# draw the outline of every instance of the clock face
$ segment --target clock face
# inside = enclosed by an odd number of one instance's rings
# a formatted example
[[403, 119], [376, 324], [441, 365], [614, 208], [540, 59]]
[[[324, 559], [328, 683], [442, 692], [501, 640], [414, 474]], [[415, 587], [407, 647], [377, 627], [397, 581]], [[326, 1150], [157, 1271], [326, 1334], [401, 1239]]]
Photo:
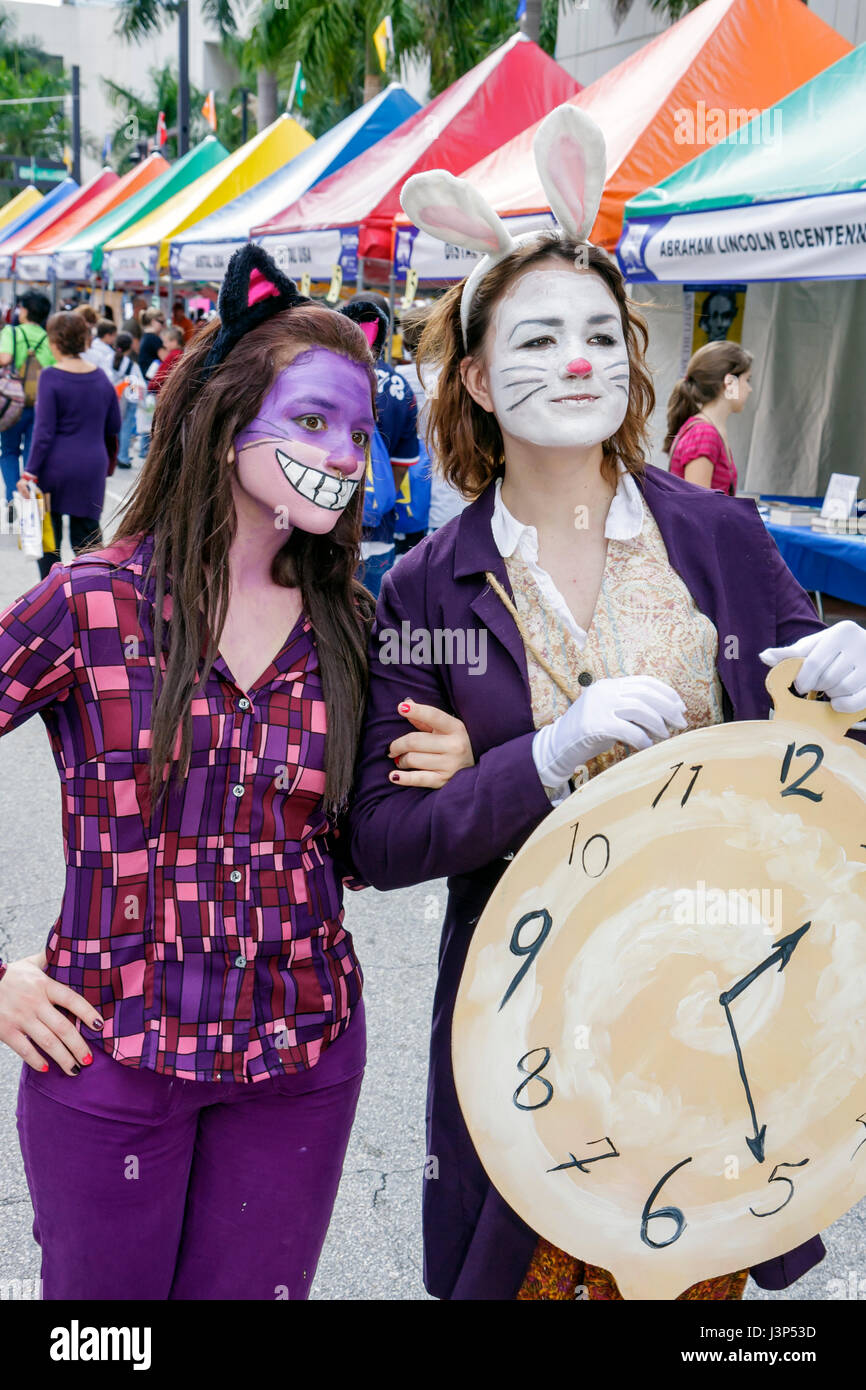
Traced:
[[474, 932], [455, 1008], [452, 1045], [457, 1092], [473, 1143], [494, 1185], [529, 1226], [568, 1253], [612, 1271], [625, 1298], [673, 1298], [697, 1280], [742, 1269], [785, 1252], [826, 1227], [866, 1194], [866, 752], [843, 732], [864, 714], [839, 715], [825, 702], [798, 699], [787, 692], [798, 662], [784, 662], [767, 676], [777, 709], [771, 721], [730, 723], [688, 732], [631, 757], [578, 789], [539, 826], [499, 882]]

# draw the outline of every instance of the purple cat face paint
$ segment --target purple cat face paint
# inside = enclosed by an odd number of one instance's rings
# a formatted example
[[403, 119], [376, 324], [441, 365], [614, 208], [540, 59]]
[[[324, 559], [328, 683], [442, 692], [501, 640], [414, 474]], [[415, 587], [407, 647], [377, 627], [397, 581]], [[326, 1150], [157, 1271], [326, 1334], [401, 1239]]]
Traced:
[[246, 493], [285, 519], [285, 525], [320, 535], [333, 529], [364, 476], [369, 445], [375, 425], [369, 375], [362, 365], [329, 350], [317, 348], [303, 353], [281, 372], [259, 407], [258, 415], [234, 438], [237, 482]]

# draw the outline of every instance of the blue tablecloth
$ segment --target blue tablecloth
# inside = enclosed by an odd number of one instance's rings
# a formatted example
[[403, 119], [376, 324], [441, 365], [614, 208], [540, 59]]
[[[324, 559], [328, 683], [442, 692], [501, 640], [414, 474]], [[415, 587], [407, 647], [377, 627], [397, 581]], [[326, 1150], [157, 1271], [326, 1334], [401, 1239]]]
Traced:
[[866, 605], [866, 536], [838, 536], [815, 532], [808, 528], [768, 524], [768, 528], [786, 563], [804, 589], [823, 593], [857, 604]]

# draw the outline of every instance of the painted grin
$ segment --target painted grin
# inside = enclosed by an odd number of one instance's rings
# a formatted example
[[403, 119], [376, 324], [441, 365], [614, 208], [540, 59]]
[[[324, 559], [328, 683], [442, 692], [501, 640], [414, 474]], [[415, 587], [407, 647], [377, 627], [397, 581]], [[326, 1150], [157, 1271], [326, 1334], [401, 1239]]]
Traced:
[[325, 510], [344, 510], [352, 497], [361, 479], [348, 479], [301, 464], [277, 448], [276, 458], [285, 476], [291, 485], [302, 497]]

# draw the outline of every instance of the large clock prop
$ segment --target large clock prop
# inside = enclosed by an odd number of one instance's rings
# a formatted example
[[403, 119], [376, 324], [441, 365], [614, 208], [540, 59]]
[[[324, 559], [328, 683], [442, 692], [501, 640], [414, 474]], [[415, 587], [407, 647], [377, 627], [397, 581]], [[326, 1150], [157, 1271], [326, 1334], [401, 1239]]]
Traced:
[[611, 1270], [625, 1298], [672, 1299], [697, 1280], [742, 1269], [791, 1249], [834, 1221], [866, 1194], [866, 750], [844, 734], [866, 711], [846, 716], [789, 690], [800, 661], [787, 660], [771, 670], [766, 683], [776, 708], [770, 721], [727, 723], [685, 733], [621, 762], [579, 789], [539, 825], [499, 882], [473, 935], [456, 1003], [452, 1043], [456, 1088], [473, 1143], [494, 1185], [531, 1228], [572, 1255]]

